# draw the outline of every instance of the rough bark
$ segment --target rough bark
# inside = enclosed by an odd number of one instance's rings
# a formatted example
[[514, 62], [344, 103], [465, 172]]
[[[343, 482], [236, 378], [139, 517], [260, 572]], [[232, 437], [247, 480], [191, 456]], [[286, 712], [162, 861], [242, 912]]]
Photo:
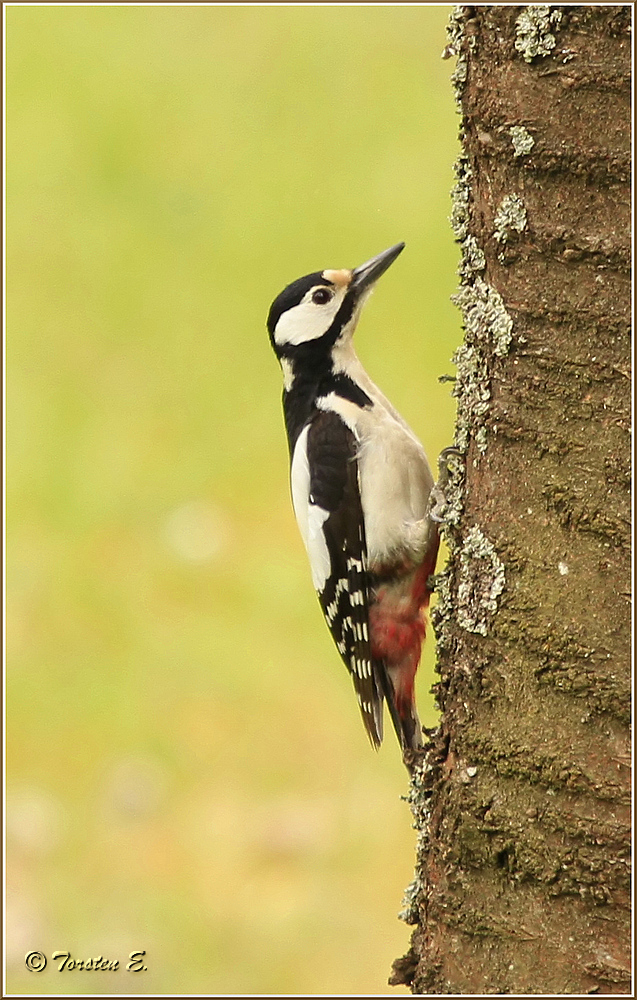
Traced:
[[442, 721], [427, 750], [415, 758], [411, 796], [419, 837], [416, 877], [408, 893], [405, 918], [416, 925], [409, 954], [395, 963], [392, 983], [409, 983], [414, 993], [620, 994], [630, 992], [629, 925], [630, 505], [630, 124], [631, 6], [458, 6], [452, 15], [450, 53], [455, 55], [463, 146], [452, 220], [463, 251], [460, 294], [466, 338], [457, 356], [458, 444], [464, 455], [448, 505], [450, 563], [442, 575], [436, 623], [440, 679], [437, 689]]

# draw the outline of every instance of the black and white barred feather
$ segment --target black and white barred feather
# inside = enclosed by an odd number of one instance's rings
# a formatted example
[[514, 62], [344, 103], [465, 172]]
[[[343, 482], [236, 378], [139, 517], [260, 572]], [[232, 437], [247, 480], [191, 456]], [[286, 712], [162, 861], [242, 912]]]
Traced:
[[379, 683], [378, 672], [383, 666], [373, 662], [370, 646], [369, 587], [366, 565], [366, 544], [358, 475], [357, 444], [353, 433], [334, 412], [317, 411], [309, 426], [306, 444], [310, 473], [307, 503], [327, 513], [322, 525], [322, 534], [329, 559], [329, 568], [324, 580], [319, 577], [317, 589], [320, 603], [327, 623], [342, 658], [352, 677], [366, 730], [373, 744], [378, 747], [382, 740], [382, 688]]

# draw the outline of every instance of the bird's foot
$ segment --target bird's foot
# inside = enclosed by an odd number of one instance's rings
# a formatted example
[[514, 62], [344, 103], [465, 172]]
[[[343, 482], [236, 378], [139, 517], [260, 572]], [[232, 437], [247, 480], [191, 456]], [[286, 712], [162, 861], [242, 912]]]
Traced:
[[460, 460], [463, 454], [460, 449], [453, 445], [442, 450], [438, 459], [438, 479], [432, 488], [429, 501], [429, 516], [432, 521], [441, 524], [448, 523], [448, 500], [446, 492], [450, 479], [450, 460]]

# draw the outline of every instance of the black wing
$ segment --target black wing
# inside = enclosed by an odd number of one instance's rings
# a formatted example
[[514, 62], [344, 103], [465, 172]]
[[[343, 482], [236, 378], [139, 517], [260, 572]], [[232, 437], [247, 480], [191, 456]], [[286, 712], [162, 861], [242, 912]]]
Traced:
[[358, 478], [357, 446], [355, 436], [338, 415], [332, 412], [320, 411], [313, 419], [308, 432], [307, 449], [310, 472], [310, 502], [328, 513], [322, 527], [330, 558], [330, 572], [319, 598], [327, 623], [344, 662], [352, 677], [366, 730], [373, 746], [380, 746], [383, 733], [383, 687], [377, 671], [385, 668], [371, 660], [369, 618], [369, 593], [366, 564], [366, 541]]

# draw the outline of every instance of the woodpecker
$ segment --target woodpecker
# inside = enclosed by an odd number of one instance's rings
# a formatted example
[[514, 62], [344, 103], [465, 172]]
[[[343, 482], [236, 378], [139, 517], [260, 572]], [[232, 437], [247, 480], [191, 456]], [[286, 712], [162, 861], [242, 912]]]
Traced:
[[414, 701], [414, 681], [425, 633], [424, 615], [430, 599], [429, 578], [434, 571], [439, 543], [438, 518], [430, 517], [430, 497], [434, 481], [423, 447], [411, 429], [365, 372], [351, 342], [363, 305], [379, 278], [399, 256], [405, 244], [399, 243], [354, 269], [329, 269], [308, 274], [289, 284], [272, 303], [266, 325], [284, 377], [283, 406], [290, 456], [290, 478], [294, 513], [309, 557], [312, 579], [329, 629], [353, 681], [366, 732], [375, 749], [383, 739], [383, 701], [387, 704], [402, 751], [420, 748], [422, 731]]

